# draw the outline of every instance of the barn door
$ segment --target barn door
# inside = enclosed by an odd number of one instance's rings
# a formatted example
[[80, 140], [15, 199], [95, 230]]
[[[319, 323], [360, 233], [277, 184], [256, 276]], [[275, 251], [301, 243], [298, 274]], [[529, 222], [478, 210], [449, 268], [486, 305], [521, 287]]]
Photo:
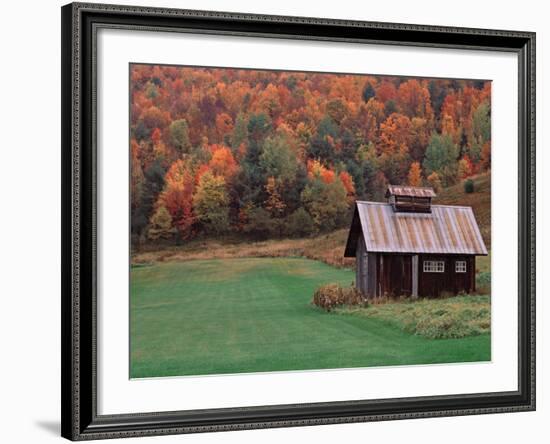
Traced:
[[393, 255], [385, 255], [383, 263], [383, 273], [384, 278], [382, 281], [383, 287], [383, 291], [392, 296], [407, 296], [411, 294], [412, 290], [412, 260], [411, 256]]

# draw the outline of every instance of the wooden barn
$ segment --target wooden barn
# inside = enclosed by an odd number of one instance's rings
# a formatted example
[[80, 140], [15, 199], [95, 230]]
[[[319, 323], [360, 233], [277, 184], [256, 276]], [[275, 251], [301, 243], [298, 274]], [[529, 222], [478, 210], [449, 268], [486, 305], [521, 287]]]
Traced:
[[357, 201], [345, 251], [345, 257], [356, 257], [356, 287], [368, 298], [383, 296], [437, 297], [444, 292], [455, 294], [475, 292], [475, 261], [477, 255], [487, 255], [487, 251], [471, 207], [442, 205], [431, 205], [432, 198], [436, 196], [433, 188], [389, 185], [386, 194], [387, 202], [375, 202]]

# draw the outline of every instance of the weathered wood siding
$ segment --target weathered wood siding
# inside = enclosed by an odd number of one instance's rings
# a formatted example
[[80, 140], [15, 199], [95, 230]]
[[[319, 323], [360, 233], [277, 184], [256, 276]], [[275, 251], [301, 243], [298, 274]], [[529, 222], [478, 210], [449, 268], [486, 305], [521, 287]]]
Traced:
[[410, 296], [412, 293], [412, 255], [403, 255], [379, 254], [378, 257], [377, 271], [379, 287], [378, 296]]
[[[419, 295], [425, 297], [438, 297], [444, 292], [452, 294], [457, 294], [461, 292], [470, 293], [475, 291], [475, 256], [464, 256], [454, 255], [450, 256], [436, 255], [419, 255]], [[424, 272], [424, 261], [444, 261], [444, 272]], [[459, 273], [455, 271], [456, 261], [466, 261], [466, 273]]]
[[367, 275], [367, 256], [362, 235], [360, 235], [357, 246], [356, 251], [356, 288], [360, 291], [366, 296], [368, 294]]
[[376, 270], [377, 254], [373, 253], [368, 253], [366, 250], [364, 241], [361, 234], [357, 244], [356, 255], [356, 288], [362, 292], [366, 298], [375, 296], [377, 285], [377, 275]]
[[[475, 291], [475, 256], [443, 255], [414, 255], [380, 254], [369, 253], [365, 256], [367, 260], [362, 262], [365, 272], [361, 276], [364, 282], [361, 291], [368, 295], [377, 297], [385, 296], [440, 297], [442, 293], [457, 294], [461, 292], [470, 293]], [[444, 261], [444, 272], [424, 272], [424, 261]], [[466, 272], [456, 272], [456, 261], [466, 261]], [[414, 269], [418, 270], [415, 276]]]
[[377, 268], [378, 254], [374, 253], [368, 253], [367, 270], [367, 295], [370, 297], [375, 297], [377, 293], [377, 285], [378, 281], [377, 274]]
[[411, 297], [415, 299], [418, 298], [419, 292], [418, 282], [419, 280], [419, 256], [417, 255], [413, 255], [412, 258], [412, 288]]

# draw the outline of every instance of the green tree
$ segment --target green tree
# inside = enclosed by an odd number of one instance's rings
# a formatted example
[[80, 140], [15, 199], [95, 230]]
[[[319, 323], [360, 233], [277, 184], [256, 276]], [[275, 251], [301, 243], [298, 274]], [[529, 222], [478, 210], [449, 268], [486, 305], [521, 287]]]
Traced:
[[373, 87], [370, 82], [367, 82], [363, 90], [362, 95], [364, 102], [368, 102], [371, 98], [375, 97], [376, 93], [375, 89]]
[[132, 140], [131, 165], [131, 174], [130, 172], [131, 182], [130, 188], [131, 227], [131, 234], [132, 246], [139, 248], [143, 237], [144, 230], [147, 225], [147, 219], [143, 212], [142, 204], [143, 200], [145, 182], [145, 178], [140, 160], [138, 159], [137, 154], [139, 148], [136, 142]]
[[464, 189], [465, 193], [473, 193], [474, 191], [474, 182], [472, 179], [468, 179], [464, 181]]
[[164, 188], [166, 171], [159, 159], [157, 159], [144, 170], [144, 179], [143, 186], [141, 190], [141, 199], [136, 208], [136, 215], [140, 216], [136, 220], [132, 219], [133, 231], [134, 229], [134, 224], [136, 224], [135, 230], [141, 235], [147, 224], [151, 216], [159, 195]]
[[315, 230], [314, 222], [312, 218], [309, 214], [304, 208], [300, 207], [286, 218], [286, 222], [284, 226], [284, 231], [287, 236], [292, 237], [303, 237], [311, 235]]
[[[379, 168], [379, 164], [374, 143], [370, 142], [369, 144], [360, 146], [357, 152], [356, 158], [357, 160], [357, 167], [352, 167], [350, 170], [348, 163], [348, 172], [352, 175], [356, 190], [356, 194], [358, 198], [363, 198], [374, 199], [377, 194], [376, 190], [375, 177], [377, 172], [382, 173]], [[382, 194], [384, 194], [386, 190], [384, 187]]]
[[344, 186], [337, 176], [331, 183], [326, 183], [319, 177], [314, 177], [306, 186], [303, 191], [301, 197], [304, 206], [312, 218], [317, 231], [329, 231], [336, 228], [342, 224], [347, 214], [348, 206], [346, 199], [347, 194]]
[[482, 144], [491, 139], [491, 134], [490, 109], [488, 102], [485, 101], [478, 106], [474, 112], [472, 118], [472, 128], [474, 137], [479, 139]]
[[309, 154], [311, 158], [315, 158], [323, 160], [333, 160], [336, 137], [338, 137], [338, 127], [333, 119], [329, 116], [325, 116], [318, 124], [316, 132], [310, 141]]
[[486, 142], [490, 141], [491, 135], [490, 108], [488, 102], [483, 102], [477, 107], [472, 116], [472, 133], [469, 142], [469, 156], [475, 164], [481, 160], [481, 154], [483, 147]]
[[149, 226], [147, 235], [149, 239], [155, 241], [161, 239], [169, 239], [173, 235], [175, 231], [172, 225], [172, 218], [169, 213], [165, 206], [159, 206], [156, 211], [151, 218]]
[[269, 212], [263, 208], [259, 207], [253, 207], [248, 213], [248, 219], [243, 228], [243, 232], [250, 234], [259, 239], [265, 239], [274, 233], [277, 229], [277, 224], [270, 216]]
[[423, 163], [423, 167], [429, 177], [433, 172], [437, 173], [443, 185], [448, 186], [456, 182], [458, 171], [458, 163], [457, 159], [459, 153], [458, 146], [454, 144], [450, 135], [441, 135], [437, 133], [433, 133], [425, 153], [425, 158]]
[[397, 111], [397, 105], [395, 101], [396, 100], [390, 99], [385, 102], [384, 109], [386, 116], [389, 116]]
[[353, 182], [355, 186], [355, 193], [358, 198], [363, 198], [365, 194], [365, 186], [366, 182], [365, 178], [362, 174], [365, 172], [369, 173], [369, 171], [364, 169], [353, 159], [348, 159], [345, 163], [345, 170], [352, 176]]
[[229, 199], [227, 194], [225, 181], [223, 177], [219, 176], [215, 176], [209, 171], [201, 176], [195, 193], [193, 196], [193, 209], [197, 220], [203, 227], [206, 232], [212, 234], [223, 234], [229, 229]]
[[249, 119], [247, 129], [248, 127], [248, 132], [249, 142], [255, 145], [260, 146], [262, 142], [272, 129], [272, 123], [270, 118], [264, 113], [257, 114], [252, 114]]
[[181, 152], [185, 153], [189, 152], [190, 146], [189, 133], [189, 129], [186, 119], [174, 120], [170, 125], [169, 128], [170, 139], [173, 146]]
[[259, 164], [263, 174], [267, 177], [275, 177], [280, 182], [290, 182], [295, 179], [298, 167], [296, 156], [283, 136], [277, 135], [276, 136], [267, 138], [264, 143], [261, 155], [259, 157]]
[[299, 162], [294, 181], [286, 186], [282, 193], [282, 197], [284, 201], [287, 206], [287, 213], [290, 213], [301, 207], [301, 194], [306, 185], [308, 180], [308, 176], [306, 166], [300, 163]]
[[231, 146], [234, 152], [236, 152], [242, 144], [246, 144], [248, 140], [248, 122], [245, 115], [242, 112], [237, 115], [235, 123], [231, 137]]
[[272, 129], [272, 123], [268, 116], [263, 113], [250, 115], [248, 126], [248, 145], [245, 156], [242, 162], [242, 168], [241, 173], [237, 179], [236, 185], [241, 201], [251, 203], [255, 206], [261, 206], [265, 199], [265, 195], [263, 186], [266, 178], [259, 165], [262, 152], [263, 142]]

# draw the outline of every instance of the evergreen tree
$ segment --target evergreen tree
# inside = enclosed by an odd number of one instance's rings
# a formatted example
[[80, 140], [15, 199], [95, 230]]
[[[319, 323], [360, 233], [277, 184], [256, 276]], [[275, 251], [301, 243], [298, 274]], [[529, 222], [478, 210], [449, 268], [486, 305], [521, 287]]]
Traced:
[[376, 96], [376, 92], [371, 83], [367, 82], [363, 90], [362, 95], [364, 101], [367, 102], [372, 98]]
[[309, 153], [310, 157], [323, 160], [329, 160], [333, 157], [335, 149], [335, 142], [338, 136], [338, 127], [333, 119], [329, 116], [325, 116], [319, 123], [316, 132], [310, 142]]
[[272, 128], [271, 120], [263, 113], [258, 114], [252, 114], [249, 119], [248, 126], [248, 146], [245, 157], [242, 162], [242, 172], [239, 176], [237, 185], [242, 202], [249, 202], [260, 207], [265, 199], [264, 187], [265, 177], [259, 165], [262, 152], [263, 142], [268, 135]]
[[159, 195], [164, 187], [165, 169], [158, 158], [144, 170], [144, 181], [141, 196], [141, 201], [139, 205], [141, 209], [142, 214], [146, 221], [148, 221], [152, 214], [154, 205]]
[[249, 119], [248, 124], [248, 135], [250, 144], [253, 145], [260, 146], [262, 142], [272, 129], [272, 123], [270, 118], [264, 113], [260, 113], [258, 114], [252, 114]]
[[245, 115], [242, 112], [237, 115], [233, 131], [231, 137], [231, 146], [234, 153], [238, 151], [241, 144], [247, 144], [248, 138], [248, 123]]
[[365, 197], [365, 187], [366, 181], [363, 175], [365, 170], [353, 159], [348, 159], [350, 160], [346, 160], [345, 167], [346, 171], [351, 175], [355, 188], [356, 197], [360, 199]]

